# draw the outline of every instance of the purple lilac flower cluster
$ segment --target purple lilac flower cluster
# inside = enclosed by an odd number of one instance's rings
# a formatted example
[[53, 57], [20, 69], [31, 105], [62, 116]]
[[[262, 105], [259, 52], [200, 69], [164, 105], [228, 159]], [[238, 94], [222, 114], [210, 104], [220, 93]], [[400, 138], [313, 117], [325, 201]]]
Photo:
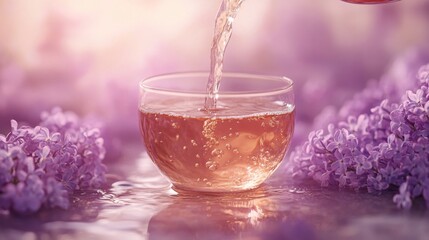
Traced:
[[336, 186], [357, 189], [365, 188], [370, 192], [377, 192], [392, 188], [399, 189], [393, 200], [399, 207], [408, 208], [412, 207], [412, 199], [421, 196], [426, 200], [427, 206], [429, 205], [429, 64], [420, 69], [418, 76], [421, 84], [413, 91], [407, 91], [398, 104], [386, 99], [372, 109], [370, 113], [365, 113], [355, 116], [349, 116], [346, 121], [341, 121], [335, 124], [329, 124], [327, 130], [319, 130], [310, 133], [307, 141], [293, 152], [291, 156], [291, 169], [294, 176], [314, 179], [323, 186]]
[[19, 126], [15, 120], [11, 120], [11, 131], [6, 135], [0, 135], [0, 210], [8, 210], [18, 213], [30, 213], [38, 211], [42, 207], [52, 208], [57, 207], [65, 209], [69, 207], [69, 195], [75, 191], [101, 187], [105, 179], [105, 167], [102, 163], [105, 154], [105, 150], [99, 130], [86, 125], [74, 114], [70, 112], [64, 112], [57, 107], [50, 112], [42, 112], [40, 125], [35, 127]]

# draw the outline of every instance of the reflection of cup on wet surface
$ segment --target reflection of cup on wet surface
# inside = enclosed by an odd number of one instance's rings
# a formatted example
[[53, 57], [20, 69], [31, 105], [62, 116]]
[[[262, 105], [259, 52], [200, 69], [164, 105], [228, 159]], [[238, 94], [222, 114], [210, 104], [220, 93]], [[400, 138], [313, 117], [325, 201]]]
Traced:
[[257, 187], [272, 174], [282, 160], [289, 145], [293, 131], [294, 123], [294, 113], [293, 82], [287, 78], [244, 74], [227, 73], [223, 75], [222, 84], [217, 99], [216, 109], [204, 110], [204, 104], [206, 96], [205, 86], [208, 73], [181, 73], [153, 77], [143, 80], [140, 84], [140, 127], [148, 154], [164, 175], [168, 177], [175, 187], [188, 190], [215, 192], [224, 192], [246, 190]]
[[258, 228], [268, 221], [274, 222], [280, 220], [278, 214], [278, 203], [270, 194], [264, 186], [257, 189], [241, 193], [220, 194], [216, 193], [200, 194], [196, 195], [191, 192], [181, 192], [172, 199], [173, 203], [164, 209], [160, 211], [150, 219], [148, 226], [148, 233], [149, 239], [236, 239], [239, 235], [244, 239], [249, 239], [244, 236], [254, 236]]

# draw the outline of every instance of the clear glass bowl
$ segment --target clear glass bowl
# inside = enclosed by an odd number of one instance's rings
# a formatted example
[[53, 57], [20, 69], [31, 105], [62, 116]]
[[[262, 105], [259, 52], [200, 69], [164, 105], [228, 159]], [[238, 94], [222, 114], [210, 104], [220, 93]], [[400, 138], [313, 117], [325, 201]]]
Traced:
[[217, 99], [217, 109], [206, 111], [204, 107], [206, 92], [207, 72], [193, 72], [191, 73], [177, 73], [151, 77], [140, 82], [140, 98], [139, 102], [140, 128], [146, 149], [150, 157], [159, 169], [171, 182], [178, 189], [209, 192], [226, 192], [241, 191], [256, 188], [272, 174], [283, 159], [290, 143], [293, 132], [295, 111], [293, 85], [292, 81], [284, 77], [278, 77], [236, 73], [224, 73]]

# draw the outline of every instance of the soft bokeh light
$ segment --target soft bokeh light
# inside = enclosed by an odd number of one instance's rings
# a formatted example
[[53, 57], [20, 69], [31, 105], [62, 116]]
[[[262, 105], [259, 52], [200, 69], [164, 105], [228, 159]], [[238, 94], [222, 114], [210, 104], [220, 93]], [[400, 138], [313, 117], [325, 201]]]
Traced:
[[[0, 129], [5, 133], [11, 118], [30, 123], [37, 121], [41, 111], [57, 106], [99, 119], [105, 126], [111, 151], [119, 150], [126, 140], [138, 139], [137, 111], [138, 81], [151, 75], [177, 71], [207, 70], [209, 66], [209, 54], [215, 16], [221, 1], [183, 0], [179, 1], [159, 0], [122, 1], [118, 0], [90, 1], [65, 1], [43, 0], [39, 1], [19, 0], [12, 1], [2, 0], [0, 5]], [[403, 1], [392, 4], [372, 6], [363, 6], [348, 4], [338, 0], [314, 1], [310, 0], [268, 1], [247, 0], [244, 4], [235, 22], [233, 36], [226, 54], [225, 70], [288, 76], [296, 81], [298, 122], [296, 132], [298, 138], [309, 130], [314, 118], [329, 105], [337, 107], [365, 87], [369, 80], [379, 79], [394, 61], [412, 51], [417, 52], [415, 58], [422, 62], [429, 61], [429, 2], [425, 0]]]

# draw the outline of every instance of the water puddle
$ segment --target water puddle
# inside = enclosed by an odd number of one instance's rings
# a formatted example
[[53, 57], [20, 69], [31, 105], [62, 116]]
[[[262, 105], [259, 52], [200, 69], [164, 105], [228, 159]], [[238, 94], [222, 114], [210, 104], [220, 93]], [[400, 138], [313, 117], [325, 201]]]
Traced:
[[[176, 191], [172, 189], [170, 184], [156, 169], [146, 154], [142, 154], [134, 164], [129, 163], [119, 175], [110, 178], [109, 188], [90, 193], [83, 193], [75, 197], [72, 209], [65, 211], [55, 210], [43, 211], [35, 216], [23, 217], [0, 215], [0, 239], [156, 239], [281, 239], [285, 238], [306, 239], [320, 239], [340, 237], [348, 239], [358, 239], [363, 236], [367, 239], [376, 239], [379, 230], [387, 229], [386, 233], [394, 239], [399, 239], [395, 232], [400, 232], [401, 236], [410, 236], [414, 239], [429, 234], [429, 218], [423, 207], [415, 212], [405, 213], [395, 207], [391, 200], [392, 194], [378, 196], [355, 192], [324, 189], [314, 185], [296, 186], [289, 184], [282, 174], [281, 170], [264, 185], [252, 191], [229, 194], [204, 194]], [[397, 225], [409, 226], [410, 231], [388, 227], [392, 221]], [[362, 231], [362, 226], [372, 225], [375, 221], [377, 226]], [[411, 230], [412, 225], [419, 227]]]

